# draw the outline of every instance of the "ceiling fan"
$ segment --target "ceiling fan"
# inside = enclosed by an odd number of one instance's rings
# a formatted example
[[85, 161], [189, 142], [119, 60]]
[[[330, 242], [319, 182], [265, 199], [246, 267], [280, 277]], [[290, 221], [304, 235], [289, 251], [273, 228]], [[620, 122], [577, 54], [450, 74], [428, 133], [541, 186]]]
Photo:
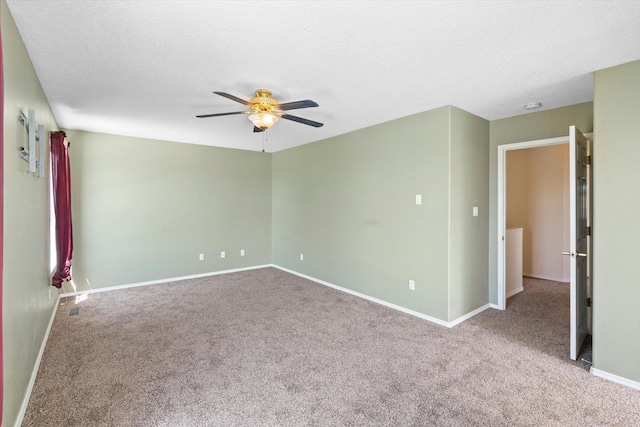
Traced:
[[213, 91], [216, 94], [245, 105], [250, 110], [233, 112], [199, 115], [195, 117], [202, 118], [242, 114], [247, 114], [249, 119], [254, 125], [253, 132], [262, 132], [274, 125], [277, 120], [281, 118], [315, 127], [322, 127], [323, 123], [317, 122], [288, 114], [283, 111], [314, 107], [318, 107], [317, 103], [311, 100], [306, 100], [283, 103], [279, 103], [276, 99], [271, 98], [272, 92], [263, 88], [256, 90], [256, 96], [246, 101], [233, 95], [223, 92]]

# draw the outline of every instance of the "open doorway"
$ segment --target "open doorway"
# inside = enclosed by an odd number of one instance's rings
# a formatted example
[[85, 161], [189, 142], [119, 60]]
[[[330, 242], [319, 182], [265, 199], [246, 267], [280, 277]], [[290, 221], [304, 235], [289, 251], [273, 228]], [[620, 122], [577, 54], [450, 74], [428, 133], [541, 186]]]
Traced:
[[[507, 239], [512, 229], [519, 230], [522, 262], [518, 275], [538, 278], [555, 282], [570, 282], [571, 358], [576, 360], [584, 336], [575, 333], [584, 330], [587, 334], [587, 325], [590, 321], [590, 312], [587, 320], [587, 306], [591, 293], [586, 278], [590, 274], [585, 270], [576, 270], [577, 265], [586, 266], [585, 259], [590, 264], [592, 259], [586, 246], [575, 247], [577, 242], [588, 242], [588, 218], [589, 214], [588, 189], [591, 185], [587, 172], [579, 172], [579, 167], [587, 171], [590, 158], [587, 154], [576, 155], [579, 146], [584, 154], [590, 143], [573, 125], [570, 129], [570, 136], [498, 146], [498, 309], [506, 310], [506, 298], [523, 289], [507, 289]], [[577, 322], [582, 318], [580, 313], [585, 313], [584, 322]], [[508, 178], [515, 181], [508, 184]]]
[[[523, 289], [515, 288], [509, 279], [510, 256], [515, 252], [522, 252], [522, 276], [564, 283], [570, 282], [569, 258], [561, 255], [569, 246], [569, 148], [568, 143], [508, 151], [506, 158], [506, 239], [507, 274], [506, 289], [508, 298]], [[513, 247], [520, 243], [518, 239], [510, 238], [515, 234], [517, 238], [521, 234], [521, 247]]]

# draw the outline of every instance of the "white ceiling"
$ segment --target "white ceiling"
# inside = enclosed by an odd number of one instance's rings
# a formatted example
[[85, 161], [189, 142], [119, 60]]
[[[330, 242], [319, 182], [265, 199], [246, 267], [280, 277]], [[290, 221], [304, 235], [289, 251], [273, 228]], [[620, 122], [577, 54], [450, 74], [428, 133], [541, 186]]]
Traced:
[[63, 128], [261, 151], [264, 135], [252, 132], [252, 125], [244, 115], [197, 119], [195, 115], [243, 110], [242, 105], [211, 93], [222, 90], [248, 100], [257, 88], [268, 88], [281, 103], [310, 98], [320, 105], [316, 108], [289, 111], [296, 115], [326, 124], [320, 129], [281, 119], [268, 133], [267, 151], [276, 151], [326, 138], [445, 105], [453, 105], [489, 120], [523, 114], [525, 103], [542, 102], [543, 110], [593, 100], [593, 71], [640, 59], [640, 1], [223, 1], [7, 0], [59, 126]]

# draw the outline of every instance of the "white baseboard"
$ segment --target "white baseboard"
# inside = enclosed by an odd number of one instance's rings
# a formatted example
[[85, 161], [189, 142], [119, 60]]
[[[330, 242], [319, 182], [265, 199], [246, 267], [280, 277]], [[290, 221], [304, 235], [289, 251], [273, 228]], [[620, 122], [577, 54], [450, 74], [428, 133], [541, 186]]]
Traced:
[[543, 275], [528, 273], [523, 273], [523, 276], [540, 279], [552, 281], [565, 283], [570, 281], [570, 278], [560, 278], [547, 276]]
[[274, 264], [270, 266], [278, 269], [335, 289], [358, 297], [393, 309], [428, 321], [436, 324], [450, 328], [472, 317], [490, 307], [489, 303], [451, 322], [445, 321], [407, 308], [355, 291], [303, 274]]
[[497, 304], [490, 303], [489, 306], [489, 307], [493, 309], [499, 310], [503, 311], [499, 308], [501, 307]]
[[21, 426], [23, 420], [27, 409], [30, 398], [36, 379], [39, 368], [48, 339], [60, 302], [60, 295], [58, 295], [51, 314], [50, 319], [43, 338], [37, 358], [36, 358], [29, 382], [23, 401], [18, 414], [15, 426]]
[[242, 268], [225, 270], [192, 275], [169, 278], [135, 283], [98, 288], [82, 291], [64, 293], [59, 296], [63, 297], [78, 296], [80, 295], [130, 288], [165, 283], [212, 276], [236, 272], [245, 271], [269, 267], [273, 265], [260, 265], [256, 266]]
[[634, 389], [640, 390], [640, 382], [635, 381], [613, 374], [591, 367], [590, 369], [590, 373], [596, 376], [616, 383], [621, 384]]
[[452, 327], [457, 325], [465, 321], [491, 307], [492, 306], [488, 303], [484, 305], [448, 323], [447, 327]]
[[508, 293], [507, 293], [506, 297], [507, 299], [514, 295], [523, 291], [524, 291], [524, 288], [522, 287], [520, 287], [513, 290]]
[[388, 307], [420, 318], [445, 327], [453, 327], [483, 311], [492, 306], [487, 304], [472, 311], [451, 322], [446, 321], [385, 301], [336, 285], [321, 280], [274, 264], [269, 264], [236, 269], [227, 270], [163, 279], [99, 288], [76, 292], [63, 293], [58, 297], [71, 297], [94, 293], [158, 284], [178, 281], [231, 273], [269, 267], [273, 267], [310, 280], [318, 283], [359, 297]]

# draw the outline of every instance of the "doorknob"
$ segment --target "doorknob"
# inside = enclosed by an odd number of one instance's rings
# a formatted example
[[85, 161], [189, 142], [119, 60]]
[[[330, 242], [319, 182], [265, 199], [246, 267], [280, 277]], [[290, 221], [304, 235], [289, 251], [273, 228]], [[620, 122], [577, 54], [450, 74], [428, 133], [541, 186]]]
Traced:
[[585, 253], [576, 253], [564, 251], [561, 253], [564, 255], [568, 255], [574, 257], [578, 256], [579, 257], [587, 257], [587, 254]]

